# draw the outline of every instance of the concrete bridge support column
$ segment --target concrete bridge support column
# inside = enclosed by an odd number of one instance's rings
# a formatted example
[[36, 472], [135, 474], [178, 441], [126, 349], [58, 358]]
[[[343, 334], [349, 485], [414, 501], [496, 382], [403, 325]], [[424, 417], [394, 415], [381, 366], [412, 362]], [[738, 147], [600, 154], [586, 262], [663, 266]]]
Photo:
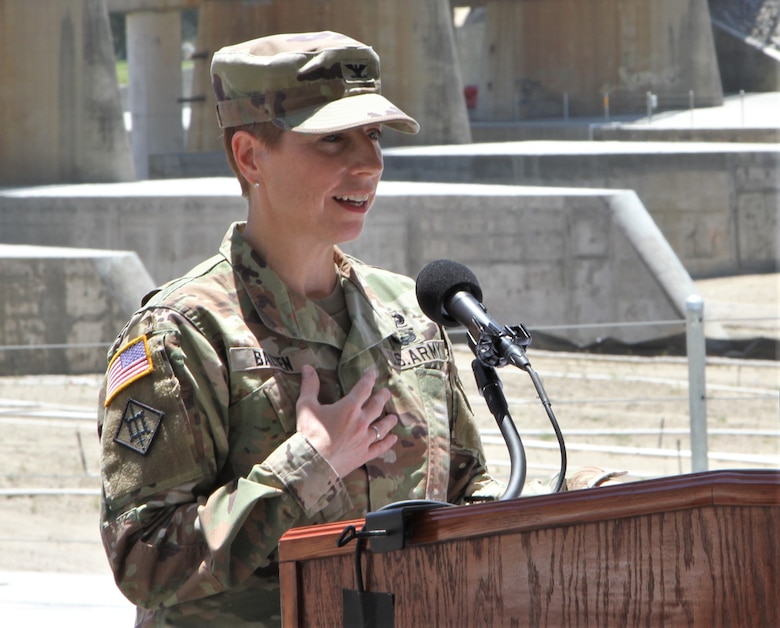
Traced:
[[129, 13], [126, 19], [130, 109], [132, 113], [132, 138], [133, 158], [138, 179], [148, 179], [149, 169], [149, 155], [181, 152], [184, 146], [182, 122], [182, 108], [179, 99], [182, 95], [181, 48], [181, 20], [179, 11], [141, 12]]
[[0, 185], [32, 185], [58, 183], [107, 182], [132, 180], [134, 176], [129, 141], [123, 122], [107, 8], [104, 0], [0, 0], [0, 178]]
[[695, 96], [696, 107], [722, 105], [723, 96], [706, 0], [544, 0], [485, 0], [486, 16], [482, 79], [479, 86], [476, 119], [486, 121], [514, 121], [532, 118], [563, 117], [565, 105], [572, 116], [600, 116], [607, 111], [613, 114], [642, 114], [646, 112], [648, 91], [657, 96], [659, 109], [688, 108], [691, 90]]
[[471, 142], [471, 133], [455, 46], [450, 0], [394, 0], [390, 2], [367, 2], [363, 0], [334, 0], [316, 3], [309, 0], [269, 0], [264, 3], [252, 4], [236, 0], [204, 0], [200, 9], [198, 51], [205, 53], [203, 62], [196, 65], [193, 81], [193, 96], [206, 96], [205, 104], [193, 105], [193, 115], [188, 147], [192, 152], [221, 150], [220, 133], [216, 128], [215, 105], [209, 75], [210, 58], [222, 46], [274, 33], [325, 30], [339, 31], [372, 46], [381, 57], [382, 92], [421, 123], [421, 132], [416, 137], [388, 132], [383, 140], [383, 145], [412, 144], [454, 144]]

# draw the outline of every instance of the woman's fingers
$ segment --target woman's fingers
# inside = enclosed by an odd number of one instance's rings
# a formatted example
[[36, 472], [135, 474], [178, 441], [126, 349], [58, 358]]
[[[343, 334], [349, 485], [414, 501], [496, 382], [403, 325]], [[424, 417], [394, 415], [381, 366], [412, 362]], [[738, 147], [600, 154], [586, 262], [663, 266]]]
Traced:
[[317, 401], [319, 393], [320, 382], [316, 371], [311, 365], [304, 365], [301, 372], [301, 384], [299, 398], [307, 402], [312, 401]]
[[370, 438], [375, 442], [381, 441], [389, 435], [398, 422], [398, 417], [394, 414], [388, 414], [371, 423], [369, 427]]
[[342, 477], [359, 466], [387, 452], [397, 441], [397, 436], [391, 433], [399, 418], [394, 414], [384, 414], [384, 407], [392, 396], [386, 388], [373, 392], [377, 375], [374, 369], [366, 372], [343, 398], [332, 404], [321, 404], [318, 399], [320, 384], [319, 378], [314, 368], [307, 364], [302, 368], [300, 394], [297, 404], [298, 428], [315, 448], [324, 456]]
[[344, 402], [348, 404], [353, 404], [358, 408], [362, 409], [366, 402], [371, 400], [373, 387], [376, 381], [377, 374], [375, 369], [370, 369], [364, 373], [342, 400]]

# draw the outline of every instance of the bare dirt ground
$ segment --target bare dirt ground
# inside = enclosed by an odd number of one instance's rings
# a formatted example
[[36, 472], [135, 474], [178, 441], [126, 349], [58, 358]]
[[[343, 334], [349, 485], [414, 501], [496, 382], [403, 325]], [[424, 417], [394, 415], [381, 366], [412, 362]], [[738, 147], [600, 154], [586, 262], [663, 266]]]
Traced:
[[[0, 378], [0, 423], [3, 433], [0, 450], [0, 571], [34, 571], [109, 574], [98, 536], [99, 470], [95, 421], [100, 375], [80, 376], [43, 376]], [[543, 385], [565, 438], [569, 469], [587, 465], [627, 471], [626, 480], [691, 472], [686, 358], [609, 356], [537, 351], [531, 346], [527, 354]], [[776, 360], [746, 360], [709, 357], [706, 371], [709, 468], [780, 468], [780, 363]], [[729, 334], [780, 338], [780, 274], [697, 282], [711, 319], [717, 317]], [[499, 371], [512, 416], [522, 438], [528, 463], [528, 482], [548, 478], [558, 470], [560, 457], [555, 437], [527, 373], [503, 368]], [[471, 354], [465, 346], [458, 352], [458, 361], [482, 427], [487, 456], [497, 476], [508, 477], [508, 457], [494, 421], [474, 387], [470, 368]]]

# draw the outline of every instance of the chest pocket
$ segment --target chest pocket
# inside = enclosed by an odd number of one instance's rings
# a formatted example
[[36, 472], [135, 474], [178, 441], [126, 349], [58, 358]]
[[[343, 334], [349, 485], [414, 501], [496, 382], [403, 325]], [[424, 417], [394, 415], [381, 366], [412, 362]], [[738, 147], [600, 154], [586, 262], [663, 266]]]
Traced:
[[232, 475], [243, 477], [251, 470], [253, 466], [265, 458], [295, 432], [295, 397], [291, 397], [290, 392], [291, 384], [279, 383], [280, 378], [290, 380], [292, 376], [274, 376], [262, 381], [256, 376], [241, 377], [242, 385], [255, 387], [230, 408], [229, 438], [229, 464]]
[[296, 404], [300, 393], [301, 371], [304, 364], [311, 364], [317, 369], [320, 380], [320, 402], [330, 403], [341, 396], [334, 372], [317, 366], [324, 359], [307, 348], [291, 353], [276, 355], [257, 347], [235, 347], [230, 349], [231, 383], [231, 395], [235, 402], [230, 406], [229, 445], [231, 473], [242, 477], [256, 464], [266, 458], [296, 431]]

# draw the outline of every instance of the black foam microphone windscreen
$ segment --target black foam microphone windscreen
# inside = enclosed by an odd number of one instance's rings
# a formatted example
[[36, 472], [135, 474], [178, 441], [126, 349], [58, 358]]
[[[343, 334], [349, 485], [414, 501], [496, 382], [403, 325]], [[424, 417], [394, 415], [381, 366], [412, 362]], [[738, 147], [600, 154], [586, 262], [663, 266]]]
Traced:
[[448, 301], [455, 294], [460, 291], [468, 292], [478, 301], [482, 301], [482, 292], [478, 280], [471, 270], [462, 264], [451, 260], [441, 259], [429, 263], [419, 273], [416, 282], [416, 294], [418, 302], [423, 312], [431, 319], [439, 324], [450, 327], [461, 325], [447, 313]]

